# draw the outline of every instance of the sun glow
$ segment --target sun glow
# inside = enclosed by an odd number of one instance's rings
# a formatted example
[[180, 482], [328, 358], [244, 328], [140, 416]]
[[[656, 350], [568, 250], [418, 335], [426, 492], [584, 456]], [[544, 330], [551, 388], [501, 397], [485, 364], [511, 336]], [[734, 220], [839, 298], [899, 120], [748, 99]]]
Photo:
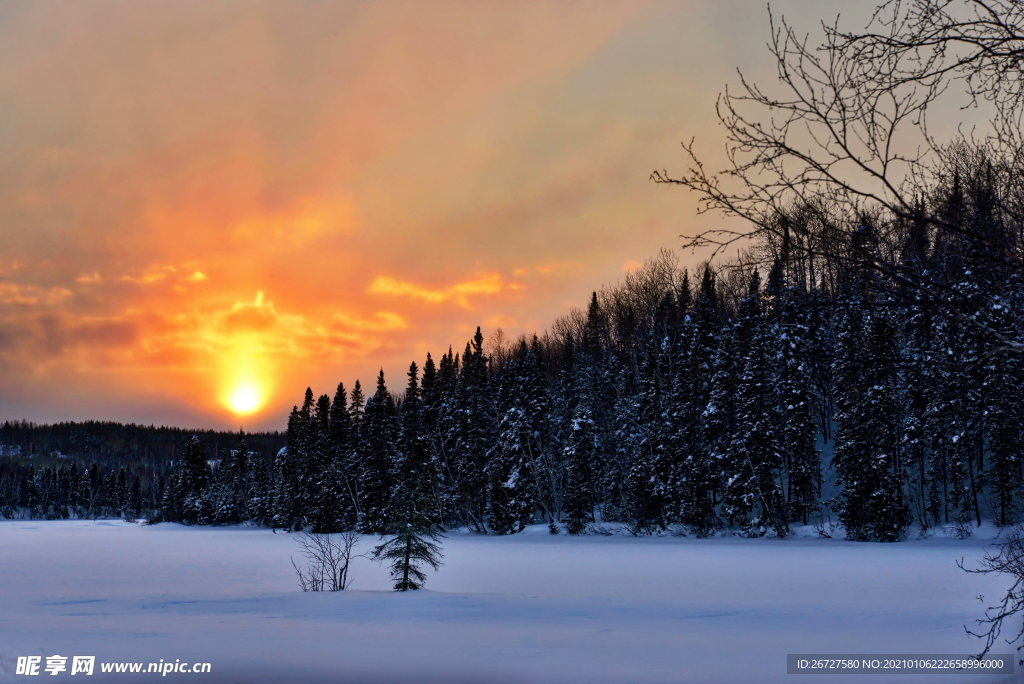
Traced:
[[245, 415], [250, 414], [256, 411], [260, 408], [262, 401], [261, 393], [257, 387], [251, 383], [244, 383], [237, 386], [232, 390], [227, 398], [227, 405], [230, 410], [238, 415]]
[[236, 302], [229, 313], [214, 321], [210, 331], [211, 344], [221, 357], [221, 370], [218, 384], [221, 405], [236, 416], [245, 416], [257, 413], [266, 408], [271, 401], [276, 384], [275, 380], [277, 368], [268, 358], [267, 347], [274, 343], [280, 317], [275, 311], [272, 303], [266, 300], [261, 289], [252, 303]]

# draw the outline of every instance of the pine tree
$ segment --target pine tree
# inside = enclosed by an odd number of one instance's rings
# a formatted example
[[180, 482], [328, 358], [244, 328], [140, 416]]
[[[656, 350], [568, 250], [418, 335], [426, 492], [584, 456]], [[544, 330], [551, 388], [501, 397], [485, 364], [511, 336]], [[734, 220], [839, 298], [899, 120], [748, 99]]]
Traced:
[[382, 534], [388, 529], [395, 472], [398, 465], [397, 442], [396, 408], [385, 383], [383, 369], [378, 376], [376, 392], [367, 403], [362, 431], [362, 517], [360, 523], [361, 531], [368, 534]]
[[787, 497], [792, 519], [798, 519], [807, 525], [809, 514], [817, 509], [820, 494], [818, 485], [821, 475], [820, 455], [815, 445], [817, 431], [812, 414], [813, 393], [812, 384], [808, 316], [810, 309], [809, 297], [801, 287], [794, 285], [785, 290], [779, 318], [777, 341], [779, 348], [779, 388], [783, 449], [789, 477]]
[[321, 476], [323, 451], [319, 442], [323, 430], [320, 424], [326, 417], [319, 416], [317, 412], [317, 402], [311, 389], [307, 387], [302, 405], [299, 410], [299, 420], [294, 461], [297, 480], [296, 517], [296, 530], [310, 525], [313, 519], [320, 515], [316, 510], [316, 489]]
[[322, 395], [318, 400], [307, 427], [310, 470], [305, 479], [310, 490], [309, 499], [310, 503], [307, 517], [314, 533], [330, 533], [339, 532], [347, 528], [344, 512], [341, 508], [343, 493], [339, 476], [338, 453], [332, 434], [330, 419], [332, 408], [331, 399], [326, 395]]
[[573, 419], [569, 438], [565, 448], [566, 479], [565, 508], [566, 525], [569, 533], [575, 535], [582, 534], [593, 519], [592, 482], [592, 468], [596, 459], [597, 447], [595, 440], [594, 422], [591, 416], [589, 402], [581, 401], [577, 406]]
[[[710, 266], [705, 266], [696, 304], [687, 304], [682, 322], [679, 355], [682, 362], [677, 381], [677, 421], [676, 436], [684, 456], [682, 468], [686, 480], [677, 484], [682, 505], [680, 515], [698, 537], [710, 535], [720, 524], [716, 506], [722, 478], [722, 460], [728, 450], [734, 425], [735, 372], [731, 330], [722, 324], [714, 276]], [[690, 300], [688, 275], [684, 273], [684, 286], [681, 296], [681, 305]]]
[[115, 516], [122, 516], [127, 511], [129, 500], [129, 488], [126, 468], [122, 465], [119, 470], [116, 494]]
[[423, 419], [421, 407], [421, 396], [418, 378], [418, 367], [414, 360], [410, 365], [407, 375], [408, 382], [405, 394], [402, 401], [401, 420], [401, 440], [403, 453], [408, 450], [413, 442], [419, 439], [423, 429]]
[[423, 368], [423, 376], [421, 386], [422, 408], [422, 425], [424, 434], [428, 436], [432, 435], [437, 425], [438, 413], [440, 406], [440, 389], [436, 365], [428, 351]]
[[490, 530], [500, 533], [515, 533], [521, 531], [532, 522], [536, 501], [536, 474], [539, 454], [530, 399], [532, 357], [525, 340], [521, 341], [515, 356], [506, 363], [502, 371], [501, 386], [499, 390], [499, 406], [503, 413], [497, 445], [491, 454], [487, 467], [490, 495]]
[[[899, 388], [894, 363], [896, 359], [896, 330], [884, 308], [871, 306], [879, 290], [874, 271], [866, 267], [855, 274], [847, 298], [847, 306], [841, 331], [836, 375], [842, 389], [838, 403], [840, 410], [833, 463], [837, 474], [836, 483], [843, 488], [834, 503], [848, 539], [860, 541], [875, 540], [896, 542], [909, 522], [909, 511], [905, 499], [905, 477], [900, 451]], [[862, 264], [877, 246], [875, 233], [870, 226], [862, 226], [853, 248], [863, 253]]]
[[625, 508], [628, 468], [620, 432], [619, 407], [626, 389], [622, 383], [626, 372], [617, 355], [611, 351], [606, 351], [604, 358], [598, 367], [595, 382], [594, 402], [598, 407], [595, 411], [595, 420], [601, 452], [601, 471], [595, 477], [599, 498], [602, 521], [622, 521]]
[[635, 456], [628, 475], [628, 512], [633, 532], [651, 534], [658, 528], [663, 529], [668, 525], [665, 516], [666, 486], [669, 442], [663, 404], [663, 390], [659, 381], [662, 347], [652, 336], [648, 339], [640, 369], [640, 392], [636, 402], [636, 430], [633, 434], [631, 450]]
[[[932, 308], [921, 292], [913, 290], [902, 283], [897, 283], [895, 289], [900, 300], [907, 303], [903, 308], [901, 358], [903, 364], [902, 381], [905, 388], [904, 415], [901, 446], [907, 457], [909, 495], [923, 531], [938, 521], [939, 499], [935, 498], [938, 493], [928, 471], [927, 412], [929, 389], [934, 380], [934, 367], [931, 328]], [[930, 269], [928, 222], [924, 203], [921, 199], [915, 207], [915, 217], [906, 224], [906, 237], [902, 246], [900, 262], [903, 271], [915, 277], [924, 277]]]
[[1024, 448], [1021, 432], [1024, 417], [1019, 399], [1019, 379], [1022, 375], [1019, 360], [1005, 355], [1000, 360], [988, 363], [988, 384], [990, 394], [988, 428], [989, 458], [991, 493], [995, 497], [996, 510], [992, 512], [998, 525], [1008, 525], [1016, 522], [1016, 503], [1020, 495], [1021, 479], [1021, 455]]
[[250, 491], [248, 508], [252, 521], [259, 525], [271, 525], [273, 494], [268, 459], [262, 454], [255, 452], [250, 452]]
[[362, 516], [363, 504], [362, 500], [363, 470], [365, 458], [365, 442], [363, 432], [363, 427], [365, 416], [366, 400], [361, 388], [360, 382], [357, 378], [354, 384], [350, 400], [349, 409], [351, 424], [351, 434], [349, 460], [349, 472], [355, 494], [355, 502], [357, 517]]
[[[176, 466], [170, 469], [166, 476], [166, 481], [161, 499], [159, 516], [161, 521], [170, 522], [179, 522], [182, 518], [182, 506], [183, 500], [181, 496], [180, 479], [181, 468]], [[95, 486], [89, 486], [87, 497], [88, 503], [86, 507], [87, 515], [95, 515]], [[87, 471], [91, 477], [95, 471], [95, 466]]]
[[781, 445], [774, 428], [778, 421], [771, 395], [771, 353], [760, 295], [760, 278], [756, 270], [751, 276], [746, 297], [742, 300], [735, 336], [736, 348], [741, 353], [737, 389], [735, 426], [725, 466], [728, 477], [724, 499], [724, 509], [729, 519], [739, 519], [747, 530], [762, 533], [770, 527], [780, 537], [789, 534], [780, 479], [782, 463]]
[[432, 517], [433, 506], [430, 495], [431, 465], [422, 439], [417, 439], [412, 444], [408, 455], [403, 461], [390, 519], [385, 532], [393, 537], [373, 549], [372, 557], [380, 562], [389, 562], [395, 591], [419, 590], [425, 582], [426, 576], [423, 570], [424, 564], [436, 570], [440, 567], [442, 556], [437, 542], [440, 537], [440, 528]]
[[298, 523], [299, 511], [296, 504], [299, 492], [298, 469], [300, 464], [299, 456], [302, 422], [298, 407], [294, 407], [289, 416], [285, 439], [287, 445], [279, 451], [273, 463], [274, 479], [273, 499], [271, 507], [271, 526], [280, 529], [290, 529]]
[[591, 362], [598, 363], [603, 359], [603, 342], [607, 335], [607, 324], [605, 316], [599, 304], [596, 292], [594, 292], [589, 304], [582, 342], [582, 351]]
[[226, 452], [214, 474], [211, 489], [211, 499], [214, 510], [212, 522], [216, 524], [236, 524], [244, 520], [251, 519], [248, 502], [250, 494], [250, 452], [244, 441], [244, 434], [240, 429], [236, 445]]
[[355, 382], [351, 397], [350, 408], [349, 408], [354, 440], [358, 438], [361, 427], [365, 409], [365, 399], [361, 387], [360, 382], [357, 378]]
[[458, 373], [458, 362], [450, 347], [448, 352], [442, 356], [437, 373], [437, 385], [434, 402], [436, 409], [436, 426], [430, 438], [430, 451], [438, 481], [437, 502], [441, 512], [442, 521], [455, 525], [463, 520], [460, 511], [460, 488], [458, 463], [454, 456], [455, 445], [458, 438], [457, 422], [458, 414], [456, 386]]
[[35, 474], [35, 466], [30, 463], [27, 473], [23, 475], [20, 485], [18, 504], [19, 506], [28, 508], [32, 519], [39, 517], [39, 510], [40, 494]]
[[719, 347], [711, 364], [711, 386], [708, 404], [702, 415], [707, 446], [709, 453], [709, 467], [716, 484], [715, 491], [721, 491], [721, 479], [730, 454], [732, 439], [735, 429], [737, 386], [738, 376], [733, 327], [728, 324], [721, 332]]
[[79, 504], [80, 481], [81, 479], [78, 468], [77, 461], [72, 461], [69, 477], [69, 502], [76, 517]]
[[128, 507], [127, 512], [127, 519], [131, 521], [136, 519], [141, 515], [143, 506], [142, 501], [142, 495], [140, 478], [137, 474], [133, 479], [132, 485], [130, 490]]
[[[446, 453], [443, 471], [448, 484], [449, 504], [462, 523], [470, 525], [478, 531], [484, 531], [484, 517], [487, 506], [487, 481], [486, 468], [491, 447], [494, 442], [492, 427], [496, 422], [491, 412], [492, 406], [487, 357], [483, 351], [483, 337], [478, 327], [476, 333], [466, 347], [454, 386], [444, 410], [446, 414], [446, 433], [443, 448]], [[458, 357], [453, 365], [458, 366]]]
[[338, 502], [339, 524], [344, 529], [348, 529], [355, 525], [358, 519], [358, 471], [354, 458], [354, 448], [355, 438], [351, 413], [348, 404], [348, 394], [343, 384], [339, 382], [330, 410], [330, 419], [331, 447], [333, 454], [334, 477], [342, 499]]
[[180, 472], [180, 492], [182, 511], [182, 520], [188, 524], [208, 524], [212, 516], [212, 507], [207, 496], [209, 483], [211, 476], [205, 446], [196, 434], [186, 444]]

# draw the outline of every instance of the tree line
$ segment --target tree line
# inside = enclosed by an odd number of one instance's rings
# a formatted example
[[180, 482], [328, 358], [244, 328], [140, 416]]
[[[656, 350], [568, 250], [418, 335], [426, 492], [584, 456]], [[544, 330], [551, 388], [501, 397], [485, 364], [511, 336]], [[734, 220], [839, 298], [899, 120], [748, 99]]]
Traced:
[[[615, 287], [595, 292], [588, 307], [556, 322], [545, 335], [506, 341], [498, 332], [486, 345], [480, 329], [462, 350], [410, 364], [401, 393], [389, 390], [382, 370], [368, 399], [359, 383], [316, 397], [310, 389], [289, 416], [284, 448], [272, 458], [253, 457], [241, 443], [212, 473], [199, 439], [170, 473], [161, 504], [163, 518], [201, 524], [248, 520], [278, 528], [387, 533], [413, 490], [422, 494], [421, 508], [439, 525], [507, 535], [539, 522], [562, 523], [576, 535], [602, 522], [619, 521], [639, 535], [679, 529], [702, 537], [727, 528], [751, 535], [788, 535], [793, 524], [818, 524], [824, 534], [833, 515], [849, 539], [895, 541], [914, 523], [925, 529], [947, 523], [1015, 522], [1020, 516], [1022, 499], [1021, 364], [979, 326], [940, 314], [934, 303], [872, 265], [873, 254], [888, 252], [927, 271], [953, 305], [993, 331], [1011, 326], [1024, 301], [1021, 280], [1010, 264], [1002, 271], [992, 267], [990, 244], [1015, 239], [1020, 224], [1000, 210], [998, 170], [981, 157], [963, 157], [961, 168], [920, 202], [922, 220], [880, 224], [871, 215], [854, 216], [843, 258], [815, 257], [768, 240], [736, 262], [701, 266], [692, 278], [667, 251]], [[820, 220], [820, 212], [794, 211], [777, 217], [799, 236], [802, 222]], [[977, 240], [954, 228], [968, 223], [991, 239]]]
[[[150, 426], [97, 421], [69, 422], [42, 425], [29, 422], [7, 420], [0, 427], [0, 517], [27, 517], [48, 519], [107, 517], [152, 518], [160, 508], [165, 474], [173, 463], [181, 458], [191, 436], [196, 436], [202, 441], [212, 463], [217, 463], [223, 454], [234, 448], [238, 434], [229, 432]], [[254, 449], [273, 454], [283, 443], [283, 434], [276, 432], [248, 434], [245, 439]]]
[[[198, 524], [252, 522], [277, 528], [386, 533], [408, 515], [425, 516], [440, 527], [466, 526], [481, 533], [515, 533], [536, 522], [563, 523], [575, 535], [616, 520], [638, 535], [680, 529], [702, 537], [727, 528], [751, 535], [787, 535], [792, 524], [818, 524], [824, 534], [833, 515], [850, 539], [895, 541], [914, 523], [925, 529], [950, 522], [1016, 522], [1022, 505], [1021, 362], [985, 330], [1012, 329], [1024, 301], [1021, 279], [1011, 264], [995, 269], [990, 245], [1015, 240], [1021, 226], [1000, 209], [999, 170], [982, 157], [966, 155], [958, 171], [921, 201], [923, 219], [878, 225], [871, 215], [858, 216], [840, 258], [813, 255], [767, 240], [737, 261], [699, 266], [693, 277], [666, 251], [616, 286], [593, 293], [589, 306], [557, 321], [545, 335], [508, 341], [497, 331], [486, 344], [480, 329], [464, 349], [410, 364], [402, 392], [391, 392], [381, 371], [368, 398], [359, 382], [318, 398], [309, 390], [291, 413], [280, 451], [251, 449], [242, 433], [228, 446], [209, 447], [197, 434], [185, 443], [182, 456], [149, 469], [125, 462], [115, 468], [25, 465], [0, 477], [0, 507], [10, 516], [20, 509], [42, 517], [121, 515]], [[923, 269], [970, 322], [951, 318], [913, 288], [872, 266], [872, 255], [882, 252]], [[795, 211], [778, 217], [796, 237], [822, 213]], [[978, 240], [954, 228], [967, 223], [989, 237]]]
[[[557, 321], [545, 335], [507, 341], [498, 331], [486, 344], [480, 329], [464, 349], [410, 364], [401, 392], [390, 391], [382, 369], [368, 398], [359, 382], [317, 397], [310, 389], [291, 413], [280, 451], [253, 450], [244, 435], [212, 454], [199, 435], [186, 442], [183, 455], [148, 474], [135, 468], [42, 467], [0, 480], [0, 507], [28, 507], [43, 515], [125, 515], [196, 524], [254, 523], [279, 528], [386, 533], [408, 515], [426, 516], [438, 526], [501, 534], [520, 532], [533, 522], [562, 523], [575, 535], [614, 520], [640, 535], [679, 529], [702, 537], [727, 528], [751, 535], [787, 535], [794, 524], [840, 523], [849, 539], [895, 541], [914, 523], [924, 529], [949, 522], [1017, 522], [1024, 499], [1021, 453], [1021, 361], [985, 331], [1011, 329], [1024, 302], [1021, 278], [1011, 264], [993, 267], [992, 245], [1016, 240], [1021, 225], [1001, 208], [1000, 170], [981, 155], [964, 155], [957, 171], [920, 201], [922, 220], [881, 223], [880, 216], [834, 217], [851, 223], [842, 254], [810, 255], [781, 241], [766, 240], [736, 261], [702, 265], [692, 276], [666, 251], [615, 286], [593, 293], [589, 306]], [[933, 301], [871, 264], [879, 253], [924, 270], [968, 322], [944, 315]], [[822, 212], [796, 210], [777, 217], [795, 241]], [[981, 240], [955, 228], [960, 224], [988, 236]]]

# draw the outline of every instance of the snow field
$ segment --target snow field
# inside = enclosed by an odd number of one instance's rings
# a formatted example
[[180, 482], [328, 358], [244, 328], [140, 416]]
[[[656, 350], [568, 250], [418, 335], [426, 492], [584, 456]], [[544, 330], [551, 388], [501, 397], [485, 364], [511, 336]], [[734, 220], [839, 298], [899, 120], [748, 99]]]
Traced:
[[[212, 663], [211, 675], [171, 674], [170, 679], [212, 682], [781, 682], [795, 679], [786, 673], [786, 653], [970, 653], [979, 647], [962, 627], [981, 615], [980, 593], [991, 601], [1005, 589], [1005, 580], [963, 573], [954, 561], [978, 559], [992, 540], [936, 538], [892, 544], [859, 544], [836, 539], [649, 538], [549, 535], [543, 524], [510, 538], [453, 533], [443, 541], [445, 567], [429, 576], [426, 591], [394, 594], [385, 569], [360, 557], [353, 566], [354, 590], [330, 594], [300, 592], [288, 556], [299, 558], [292, 535], [251, 528], [191, 528], [175, 525], [144, 526], [110, 521], [0, 522], [0, 682], [33, 680], [13, 675], [18, 655], [95, 655], [98, 661], [152, 662], [161, 659]], [[871, 683], [933, 681], [930, 675], [872, 675]], [[1000, 682], [999, 675], [941, 675], [947, 682]], [[157, 675], [108, 675], [108, 681], [150, 681]], [[798, 682], [835, 681], [833, 676], [798, 676]], [[367, 552], [377, 539], [363, 538], [356, 552]], [[44, 681], [76, 681], [65, 674]], [[87, 681], [105, 681], [99, 673]]]

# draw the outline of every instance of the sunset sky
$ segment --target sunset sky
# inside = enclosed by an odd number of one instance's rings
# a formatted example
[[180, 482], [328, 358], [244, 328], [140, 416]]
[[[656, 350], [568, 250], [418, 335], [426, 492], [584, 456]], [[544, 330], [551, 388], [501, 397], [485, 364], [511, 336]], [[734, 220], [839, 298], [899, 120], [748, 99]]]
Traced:
[[[767, 80], [774, 74], [766, 60], [767, 9], [761, 1], [585, 2], [112, 2], [0, 4], [0, 419], [50, 421], [91, 418], [215, 428], [278, 429], [308, 384], [318, 395], [359, 378], [368, 387], [382, 366], [393, 390], [401, 390], [409, 361], [463, 346], [478, 324], [488, 336], [500, 326], [508, 337], [539, 332], [595, 290], [716, 217], [697, 218], [692, 196], [648, 181], [652, 169], [681, 170], [680, 142], [694, 136], [712, 161], [721, 157], [722, 138], [714, 116], [714, 98], [738, 68]], [[772, 4], [788, 16], [814, 9], [808, 27], [841, 5], [792, 1]]]

